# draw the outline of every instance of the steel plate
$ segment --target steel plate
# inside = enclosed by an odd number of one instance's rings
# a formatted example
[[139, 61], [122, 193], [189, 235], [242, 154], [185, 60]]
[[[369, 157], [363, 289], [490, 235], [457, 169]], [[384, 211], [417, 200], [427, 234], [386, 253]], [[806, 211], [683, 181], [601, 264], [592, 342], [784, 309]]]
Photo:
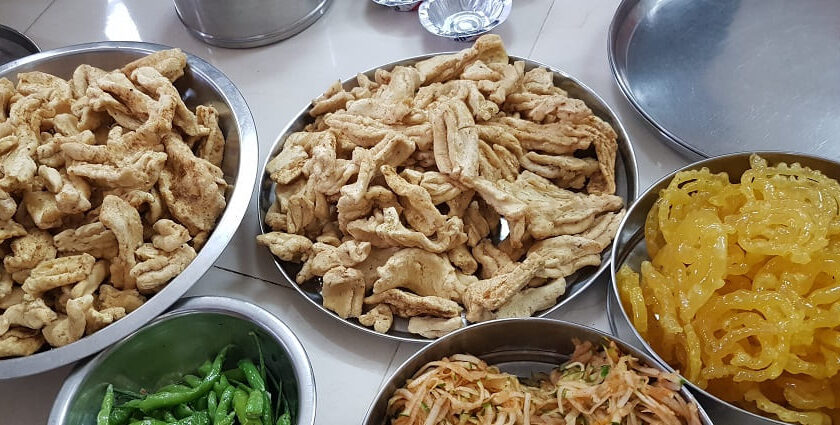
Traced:
[[[636, 197], [638, 192], [637, 166], [635, 156], [627, 134], [617, 116], [599, 96], [583, 83], [563, 72], [549, 66], [530, 60], [510, 55], [512, 61], [525, 61], [525, 71], [538, 67], [544, 67], [554, 72], [554, 84], [566, 90], [570, 96], [584, 101], [598, 117], [612, 125], [618, 136], [618, 154], [616, 158], [616, 194], [625, 200], [625, 205], [629, 206]], [[306, 299], [318, 308], [341, 323], [374, 335], [381, 336], [394, 340], [425, 343], [431, 340], [407, 332], [407, 319], [395, 318], [394, 324], [388, 333], [382, 334], [362, 325], [355, 319], [346, 320], [322, 306], [321, 279], [313, 279], [301, 285], [295, 284], [294, 278], [302, 265], [284, 261], [274, 256], [275, 263], [285, 279], [287, 285], [292, 287]], [[308, 112], [312, 105], [306, 105], [281, 133], [270, 150], [261, 169], [261, 182], [258, 198], [261, 231], [266, 234], [272, 230], [263, 222], [268, 209], [274, 201], [274, 184], [265, 172], [266, 163], [281, 151], [286, 137], [293, 132], [300, 131], [309, 123], [313, 121]], [[540, 317], [547, 315], [569, 302], [597, 279], [609, 265], [610, 255], [610, 248], [606, 248], [602, 254], [602, 264], [598, 267], [587, 267], [566, 278], [567, 284], [566, 292], [553, 307], [534, 314]], [[443, 52], [414, 57], [376, 67], [364, 72], [369, 78], [373, 79], [375, 70], [379, 68], [388, 69], [402, 65], [410, 65], [433, 56], [454, 52]], [[357, 85], [355, 76], [342, 82], [344, 88], [348, 91]], [[320, 93], [313, 93], [313, 99]]]
[[836, 48], [840, 35], [840, 2], [833, 0], [624, 0], [617, 9], [610, 29], [609, 56], [614, 77], [625, 96], [644, 118], [675, 148], [693, 157], [707, 157], [748, 150], [788, 150], [794, 147], [798, 151], [830, 157], [840, 157], [840, 143], [835, 143], [840, 130], [840, 49]]

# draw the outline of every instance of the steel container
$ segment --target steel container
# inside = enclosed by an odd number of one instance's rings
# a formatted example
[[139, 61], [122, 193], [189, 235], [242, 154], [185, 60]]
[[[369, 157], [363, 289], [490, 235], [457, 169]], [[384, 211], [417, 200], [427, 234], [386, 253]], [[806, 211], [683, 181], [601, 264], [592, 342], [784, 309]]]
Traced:
[[[638, 189], [637, 166], [635, 155], [627, 133], [617, 116], [604, 100], [580, 81], [564, 72], [538, 62], [510, 55], [510, 61], [525, 61], [525, 72], [537, 67], [545, 67], [554, 73], [554, 84], [568, 92], [569, 96], [583, 100], [596, 115], [611, 125], [617, 133], [618, 153], [616, 159], [616, 195], [623, 197], [627, 206], [636, 198]], [[432, 340], [407, 332], [407, 320], [395, 318], [393, 327], [387, 334], [379, 333], [370, 328], [363, 326], [355, 319], [343, 319], [322, 305], [320, 279], [313, 279], [301, 285], [296, 284], [294, 279], [302, 265], [284, 261], [274, 256], [275, 264], [283, 275], [286, 285], [290, 286], [313, 305], [337, 321], [365, 332], [393, 340], [424, 343]], [[272, 231], [265, 223], [265, 215], [274, 201], [274, 183], [265, 171], [267, 163], [282, 150], [284, 141], [289, 134], [303, 130], [305, 126], [314, 120], [308, 115], [311, 105], [307, 104], [281, 132], [271, 148], [260, 170], [261, 179], [258, 198], [258, 204], [260, 212], [260, 228], [263, 234]], [[535, 314], [540, 317], [548, 314], [568, 303], [587, 288], [607, 269], [610, 257], [610, 250], [606, 249], [602, 254], [602, 264], [598, 267], [588, 267], [566, 278], [567, 284], [566, 292], [555, 306]], [[455, 53], [453, 52], [443, 52], [412, 57], [373, 68], [362, 73], [373, 80], [375, 70], [380, 68], [389, 70], [396, 66], [408, 66], [437, 55]], [[355, 76], [342, 81], [344, 89], [348, 91], [357, 85]]]
[[229, 48], [247, 48], [260, 46], [276, 42], [293, 36], [302, 31], [323, 15], [332, 0], [174, 0], [176, 11], [181, 21], [194, 36], [209, 44]]
[[[250, 200], [255, 180], [258, 151], [257, 135], [254, 122], [245, 100], [231, 81], [217, 69], [198, 57], [188, 54], [186, 73], [175, 84], [188, 107], [192, 108], [200, 104], [212, 104], [219, 112], [220, 126], [227, 140], [222, 167], [225, 179], [230, 186], [226, 195], [227, 205], [211, 235], [194, 260], [177, 276], [139, 308], [118, 321], [95, 333], [63, 347], [49, 349], [29, 356], [0, 360], [0, 380], [29, 375], [60, 367], [96, 353], [131, 333], [163, 312], [184, 294], [211, 266], [226, 246], [241, 222]], [[88, 64], [105, 69], [115, 69], [133, 60], [170, 47], [143, 42], [98, 42], [67, 47], [36, 54], [11, 62], [0, 68], [0, 76], [16, 81], [17, 73], [38, 70], [69, 79], [77, 65]]]
[[[735, 153], [699, 161], [675, 171], [657, 182], [644, 192], [629, 209], [619, 228], [613, 244], [611, 270], [612, 283], [608, 289], [608, 317], [612, 333], [632, 345], [650, 354], [657, 362], [670, 371], [675, 371], [653, 349], [636, 330], [623, 306], [619, 301], [619, 293], [615, 275], [622, 265], [628, 264], [635, 270], [639, 270], [641, 262], [649, 259], [644, 241], [644, 224], [649, 211], [659, 197], [659, 192], [666, 187], [678, 172], [706, 167], [713, 173], [727, 172], [731, 182], [738, 182], [742, 174], [750, 168], [749, 158], [752, 153]], [[749, 425], [786, 424], [784, 422], [764, 417], [728, 403], [692, 384], [692, 391], [698, 394], [698, 398], [716, 425]], [[780, 162], [792, 163], [797, 162], [804, 166], [817, 170], [834, 179], [840, 180], [840, 163], [828, 159], [796, 153], [778, 152], [754, 152], [772, 164]]]
[[40, 50], [36, 44], [29, 38], [11, 27], [0, 25], [0, 66], [14, 60], [39, 52]]
[[[474, 355], [505, 372], [513, 374], [521, 378], [530, 378], [534, 373], [549, 372], [567, 360], [574, 349], [573, 338], [591, 342], [598, 346], [606, 340], [613, 340], [623, 352], [639, 359], [643, 363], [662, 370], [653, 359], [640, 350], [622, 341], [595, 329], [574, 323], [550, 319], [527, 318], [523, 319], [506, 319], [480, 323], [448, 334], [422, 349], [406, 361], [387, 379], [374, 400], [363, 423], [367, 425], [384, 425], [388, 423], [386, 413], [389, 398], [425, 364], [454, 354], [465, 353]], [[701, 422], [705, 425], [712, 424], [702, 407], [698, 406]], [[684, 385], [680, 392], [686, 400], [697, 402]]]
[[286, 396], [297, 400], [296, 425], [314, 425], [316, 396], [313, 370], [304, 348], [290, 329], [276, 316], [249, 302], [225, 297], [208, 296], [189, 298], [179, 301], [170, 311], [77, 368], [68, 376], [55, 401], [48, 421], [49, 425], [95, 424], [107, 384], [113, 384], [115, 388], [135, 391], [154, 389], [174, 382], [185, 374], [192, 373], [205, 361], [213, 358], [225, 345], [234, 344], [227, 356], [228, 362], [245, 357], [258, 359], [258, 352], [250, 332], [257, 333], [268, 370], [281, 381]]

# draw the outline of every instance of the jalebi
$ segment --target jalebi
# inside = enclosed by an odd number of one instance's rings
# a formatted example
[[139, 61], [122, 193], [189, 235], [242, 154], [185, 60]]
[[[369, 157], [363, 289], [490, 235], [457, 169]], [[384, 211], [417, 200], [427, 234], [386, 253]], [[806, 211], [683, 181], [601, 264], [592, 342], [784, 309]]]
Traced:
[[678, 173], [649, 212], [644, 231], [650, 261], [642, 261], [638, 273], [626, 264], [617, 272], [619, 295], [632, 323], [657, 353], [692, 382], [727, 401], [772, 418], [809, 425], [840, 424], [840, 241], [840, 183], [799, 163], [770, 165], [756, 154], [738, 182], [733, 184], [726, 173], [713, 174], [706, 168]]

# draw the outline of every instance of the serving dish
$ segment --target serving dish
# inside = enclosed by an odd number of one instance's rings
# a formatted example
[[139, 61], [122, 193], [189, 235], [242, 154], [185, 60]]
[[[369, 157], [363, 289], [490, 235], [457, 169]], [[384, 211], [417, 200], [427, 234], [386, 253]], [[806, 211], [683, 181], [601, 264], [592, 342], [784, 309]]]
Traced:
[[0, 66], [11, 61], [36, 53], [40, 51], [39, 47], [28, 37], [14, 29], [8, 26], [0, 25]]
[[836, 99], [840, 90], [840, 81], [831, 74], [813, 71], [840, 68], [840, 50], [818, 47], [836, 42], [840, 2], [809, 0], [794, 3], [784, 0], [765, 0], [696, 2], [689, 0], [623, 0], [616, 10], [609, 30], [608, 53], [612, 73], [623, 94], [642, 117], [673, 148], [695, 159], [748, 150], [786, 150], [795, 139], [799, 151], [830, 157], [840, 156], [840, 145], [830, 142], [840, 130], [840, 122], [834, 119], [840, 112]]
[[303, 346], [289, 328], [274, 315], [248, 302], [226, 297], [205, 296], [182, 299], [168, 312], [77, 368], [66, 379], [54, 403], [48, 424], [55, 425], [94, 423], [107, 383], [136, 391], [142, 388], [157, 388], [190, 371], [228, 344], [235, 344], [228, 358], [257, 357], [250, 331], [257, 334], [264, 354], [267, 369], [282, 380], [284, 392], [297, 399], [296, 425], [314, 425], [316, 396], [313, 370]]
[[[242, 220], [250, 199], [256, 175], [253, 165], [257, 160], [258, 148], [255, 124], [243, 97], [230, 80], [214, 67], [200, 58], [188, 54], [186, 74], [176, 84], [187, 105], [193, 107], [198, 104], [211, 104], [219, 111], [221, 128], [227, 141], [222, 168], [229, 189], [226, 195], [226, 208], [206, 243], [186, 269], [146, 303], [122, 319], [92, 335], [60, 348], [51, 349], [25, 357], [0, 360], [0, 379], [31, 375], [68, 364], [95, 353], [124, 337], [163, 312], [187, 291], [209, 268], [227, 244]], [[16, 81], [16, 73], [37, 70], [46, 72], [68, 79], [79, 64], [88, 64], [111, 70], [133, 60], [169, 47], [155, 44], [135, 42], [101, 42], [66, 47], [29, 56], [0, 67], [0, 76]]]
[[[529, 378], [535, 373], [548, 372], [568, 359], [568, 354], [574, 351], [573, 338], [591, 342], [598, 346], [606, 340], [614, 340], [619, 349], [653, 367], [657, 364], [652, 358], [640, 350], [598, 330], [570, 322], [541, 318], [505, 319], [480, 323], [451, 333], [426, 346], [402, 364], [384, 383], [369, 409], [363, 424], [368, 425], [385, 425], [388, 401], [392, 394], [414, 375], [417, 370], [428, 362], [459, 353], [469, 353], [506, 372], [522, 378]], [[699, 405], [700, 421], [705, 425], [713, 424]], [[687, 400], [696, 401], [684, 385], [679, 392]]]
[[423, 27], [432, 34], [457, 41], [472, 41], [482, 34], [490, 31], [505, 21], [509, 16], [512, 6], [512, 0], [469, 1], [465, 2], [458, 0], [428, 0], [421, 4], [418, 11], [419, 20]]
[[[675, 370], [663, 360], [633, 326], [627, 313], [620, 301], [616, 273], [625, 263], [638, 271], [641, 261], [648, 259], [644, 236], [644, 224], [649, 211], [659, 197], [659, 192], [667, 186], [678, 172], [706, 167], [713, 173], [727, 172], [731, 181], [736, 181], [750, 166], [749, 157], [754, 153], [736, 153], [707, 159], [686, 166], [664, 177], [646, 190], [628, 210], [623, 221], [620, 225], [613, 246], [610, 270], [613, 281], [608, 289], [608, 304], [607, 309], [611, 332], [628, 343], [650, 354], [657, 362], [670, 371]], [[758, 415], [717, 398], [708, 392], [690, 383], [694, 391], [712, 419], [717, 424], [784, 424], [784, 422]], [[827, 159], [798, 153], [776, 152], [754, 152], [771, 164], [782, 162], [790, 163], [797, 162], [804, 166], [823, 172], [827, 176], [834, 179], [840, 178], [840, 163]]]
[[250, 0], [246, 2], [232, 2], [225, 0], [175, 0], [175, 9], [180, 20], [193, 36], [211, 45], [229, 48], [250, 48], [270, 44], [294, 36], [318, 20], [326, 11], [332, 0], [309, 0], [292, 2], [269, 0]]
[[[617, 134], [618, 152], [616, 159], [616, 194], [624, 199], [627, 205], [636, 197], [638, 182], [635, 156], [628, 137], [617, 116], [601, 98], [581, 82], [565, 73], [540, 63], [511, 55], [511, 61], [525, 61], [525, 71], [538, 67], [545, 67], [553, 72], [555, 85], [567, 91], [569, 96], [583, 100], [594, 113], [612, 126]], [[399, 341], [428, 342], [429, 339], [421, 338], [407, 332], [407, 320], [395, 320], [393, 328], [387, 333], [383, 334], [361, 325], [355, 319], [346, 320], [322, 306], [320, 290], [320, 281], [314, 279], [297, 286], [294, 278], [302, 265], [283, 261], [274, 256], [275, 263], [283, 276], [286, 284], [292, 287], [312, 304], [341, 323], [345, 324], [372, 334]], [[268, 161], [282, 150], [284, 141], [289, 134], [302, 130], [312, 119], [308, 113], [311, 107], [307, 105], [283, 130], [268, 153], [266, 161], [262, 166], [258, 203], [260, 212], [260, 224], [262, 233], [267, 233], [272, 231], [265, 223], [265, 216], [274, 201], [274, 184], [265, 171]], [[536, 314], [543, 317], [571, 300], [585, 289], [606, 269], [609, 253], [608, 249], [602, 253], [602, 262], [600, 266], [587, 268], [568, 278], [566, 292], [556, 305]], [[437, 53], [410, 58], [373, 68], [363, 73], [373, 80], [375, 70], [379, 68], [389, 69], [401, 65], [412, 65], [420, 61], [443, 53]], [[357, 84], [356, 77], [342, 81], [344, 89], [349, 90]]]

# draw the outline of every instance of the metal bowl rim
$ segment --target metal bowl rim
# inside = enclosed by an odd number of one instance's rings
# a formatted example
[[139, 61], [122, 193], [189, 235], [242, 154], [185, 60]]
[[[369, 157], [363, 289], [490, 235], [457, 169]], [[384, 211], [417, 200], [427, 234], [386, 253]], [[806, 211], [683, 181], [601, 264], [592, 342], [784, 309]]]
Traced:
[[306, 400], [299, 401], [299, 406], [311, 406], [311, 411], [305, 411], [298, 417], [297, 425], [314, 425], [317, 394], [313, 368], [303, 345], [294, 333], [281, 319], [264, 309], [250, 302], [236, 298], [220, 296], [195, 296], [181, 299], [168, 311], [88, 360], [80, 363], [69, 374], [56, 397], [50, 413], [48, 424], [62, 424], [71, 399], [84, 379], [99, 365], [102, 360], [125, 345], [131, 344], [134, 337], [146, 328], [159, 325], [171, 319], [194, 314], [210, 313], [235, 317], [255, 324], [272, 337], [275, 342], [282, 347], [291, 358], [295, 376], [301, 389], [298, 397], [302, 399], [306, 396]]
[[[788, 156], [792, 159], [798, 158], [812, 159], [834, 163], [840, 168], [840, 162], [821, 156], [790, 151], [745, 151], [716, 156], [697, 161], [678, 169], [659, 179], [644, 191], [627, 211], [618, 228], [617, 235], [622, 233], [631, 215], [639, 207], [641, 199], [646, 199], [652, 196], [659, 196], [653, 189], [674, 178], [679, 172], [698, 169], [721, 160], [738, 157], [746, 157], [747, 161], [750, 155], [755, 154], [760, 156], [768, 154]], [[673, 367], [662, 359], [659, 355], [641, 335], [631, 321], [621, 301], [616, 278], [616, 259], [619, 254], [616, 243], [612, 245], [610, 259], [610, 291], [617, 301], [618, 311], [615, 315], [608, 312], [608, 320], [612, 334], [617, 334], [616, 314], [620, 312], [620, 316], [629, 326], [633, 334], [640, 342], [651, 358], [664, 367], [668, 371], [677, 373]], [[683, 379], [696, 391], [719, 403], [760, 420], [764, 420], [777, 425], [789, 425], [789, 423], [781, 421], [757, 414], [725, 401], [701, 388], [679, 374]], [[798, 162], [792, 160], [787, 163]], [[607, 306], [610, 309], [608, 301]]]
[[[528, 322], [531, 326], [555, 329], [560, 328], [569, 328], [578, 333], [591, 333], [603, 338], [619, 342], [625, 347], [624, 351], [644, 362], [649, 366], [668, 372], [668, 370], [657, 363], [650, 355], [626, 342], [606, 332], [581, 324], [563, 320], [540, 317], [530, 317], [528, 318], [515, 318], [499, 319], [483, 322], [456, 330], [442, 337], [423, 347], [403, 362], [390, 374], [383, 381], [366, 414], [362, 424], [368, 424], [374, 408], [377, 401], [386, 396], [385, 392], [394, 379], [406, 371], [409, 365], [440, 345], [446, 344], [451, 340], [459, 338], [464, 334], [471, 332], [480, 332], [484, 327], [497, 326], [503, 327], [512, 323]], [[704, 409], [689, 390], [684, 385], [679, 392], [697, 406], [701, 421], [705, 425], [713, 425]]]
[[[540, 62], [509, 54], [510, 60], [520, 60], [536, 67], [544, 67], [562, 78], [572, 82], [595, 99], [614, 122], [614, 126], [619, 140], [623, 139], [627, 142], [619, 145], [618, 153], [621, 154], [622, 148], [627, 151], [627, 158], [622, 157], [630, 190], [625, 201], [625, 210], [638, 198], [639, 187], [637, 159], [630, 138], [618, 116], [609, 104], [593, 90], [576, 78], [559, 69]], [[395, 335], [388, 333], [379, 333], [372, 329], [339, 317], [308, 296], [287, 273], [276, 257], [272, 254], [273, 261], [288, 285], [314, 306], [339, 322], [368, 334], [394, 341], [426, 344], [436, 340], [430, 339]], [[268, 162], [279, 153], [286, 138], [297, 121], [307, 114], [311, 106], [309, 102], [283, 128], [269, 149], [258, 174], [261, 178], [257, 196], [260, 231], [262, 235], [272, 231], [265, 223], [263, 215], [270, 205], [263, 207], [262, 193], [266, 182], [270, 180], [265, 172]], [[543, 317], [555, 311], [584, 291], [607, 270], [611, 258], [609, 255], [591, 276], [582, 282], [578, 282], [580, 289], [575, 293], [565, 297], [558, 303], [534, 317]], [[381, 68], [391, 68], [399, 65], [422, 60], [435, 56], [458, 53], [454, 51], [447, 51], [413, 56], [371, 68], [359, 73], [366, 74]], [[340, 81], [342, 85], [353, 81], [357, 74]]]
[[[187, 56], [189, 68], [208, 82], [228, 106], [239, 137], [239, 160], [236, 177], [227, 204], [209, 238], [196, 257], [184, 270], [138, 309], [117, 322], [66, 346], [54, 348], [25, 357], [10, 358], [0, 360], [0, 380], [26, 376], [57, 368], [98, 352], [138, 329], [171, 306], [209, 269], [227, 245], [242, 221], [249, 204], [257, 174], [252, 164], [258, 162], [258, 145], [255, 123], [243, 96], [229, 78], [211, 64], [192, 54], [184, 52]], [[45, 59], [89, 53], [116, 51], [124, 51], [148, 54], [171, 47], [154, 43], [138, 42], [107, 41], [72, 45], [27, 56], [0, 66], [0, 75], [8, 73], [21, 66], [36, 63]]]

